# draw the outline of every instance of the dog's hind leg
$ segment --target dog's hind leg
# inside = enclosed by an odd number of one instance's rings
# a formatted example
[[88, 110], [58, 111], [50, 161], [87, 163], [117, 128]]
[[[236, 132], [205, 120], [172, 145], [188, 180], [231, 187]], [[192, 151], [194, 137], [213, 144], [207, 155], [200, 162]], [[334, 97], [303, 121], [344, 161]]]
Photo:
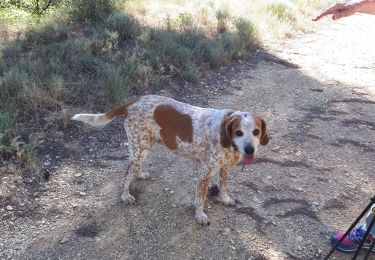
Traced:
[[142, 173], [142, 167], [143, 163], [146, 159], [149, 153], [149, 151], [154, 142], [154, 138], [151, 132], [143, 131], [139, 131], [134, 135], [127, 129], [128, 138], [129, 142], [130, 154], [130, 161], [125, 174], [125, 178], [124, 189], [121, 198], [126, 204], [131, 204], [135, 203], [135, 199], [129, 192], [131, 182], [133, 181], [135, 177], [141, 179], [145, 179], [149, 177], [149, 173]]

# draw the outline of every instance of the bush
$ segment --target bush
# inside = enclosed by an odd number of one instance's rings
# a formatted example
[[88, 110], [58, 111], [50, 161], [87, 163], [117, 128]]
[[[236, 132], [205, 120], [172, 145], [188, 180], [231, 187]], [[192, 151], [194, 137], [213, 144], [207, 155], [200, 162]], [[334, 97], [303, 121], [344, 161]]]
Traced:
[[142, 28], [139, 22], [135, 19], [122, 13], [117, 13], [107, 18], [105, 22], [106, 26], [106, 28], [110, 31], [117, 32], [120, 40], [125, 41], [130, 40], [134, 40], [141, 34]]
[[226, 7], [225, 9], [219, 10], [216, 12], [217, 24], [217, 32], [219, 33], [223, 33], [227, 31], [228, 29], [228, 21], [230, 17], [230, 14], [228, 9]]
[[40, 28], [42, 29], [34, 29], [28, 30], [25, 34], [25, 38], [22, 45], [21, 45], [23, 49], [28, 49], [33, 46], [38, 45], [45, 45], [66, 40], [68, 37], [68, 31], [67, 27], [63, 24], [61, 23], [50, 23]]
[[116, 0], [66, 0], [66, 6], [70, 15], [73, 20], [81, 21], [93, 23], [104, 20], [116, 10]]
[[194, 24], [193, 19], [193, 17], [191, 13], [180, 13], [176, 20], [176, 27], [181, 31], [187, 31], [192, 29]]
[[35, 0], [31, 1], [25, 0], [12, 0], [10, 1], [5, 1], [5, 3], [0, 3], [0, 7], [4, 8], [15, 7], [23, 10], [28, 12], [33, 15], [40, 17], [47, 12], [47, 10], [51, 8], [52, 7], [56, 6], [62, 1], [58, 0]]
[[256, 42], [255, 32], [255, 28], [253, 24], [249, 21], [243, 18], [239, 19], [235, 23], [237, 31], [238, 38], [239, 36], [241, 46], [243, 49], [247, 49], [254, 46]]
[[21, 148], [26, 144], [24, 142], [20, 141], [19, 137], [13, 135], [11, 129], [14, 123], [14, 117], [8, 112], [0, 112], [0, 156], [3, 158], [7, 159], [14, 156], [21, 156], [24, 151], [25, 150]]
[[238, 38], [233, 35], [229, 33], [222, 33], [218, 38], [214, 40], [209, 44], [207, 44], [206, 55], [206, 59], [213, 68], [222, 65], [226, 64], [230, 61], [241, 51]]
[[276, 16], [279, 21], [286, 21], [286, 22], [295, 20], [295, 16], [293, 12], [289, 6], [283, 3], [272, 3], [267, 6], [267, 11]]
[[118, 103], [122, 101], [127, 95], [128, 91], [127, 87], [128, 77], [127, 78], [126, 70], [124, 66], [112, 65], [114, 66], [110, 66], [103, 68], [102, 72], [103, 78], [102, 86], [104, 93], [104, 99], [106, 104], [110, 106]]

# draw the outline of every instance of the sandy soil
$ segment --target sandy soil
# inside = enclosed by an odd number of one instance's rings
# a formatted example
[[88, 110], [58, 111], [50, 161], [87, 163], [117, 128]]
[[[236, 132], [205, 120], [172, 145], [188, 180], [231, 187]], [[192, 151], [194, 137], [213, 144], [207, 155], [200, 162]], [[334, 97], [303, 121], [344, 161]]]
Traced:
[[[119, 199], [128, 155], [127, 145], [121, 119], [101, 129], [76, 128], [47, 135], [37, 151], [43, 166], [40, 172], [17, 175], [4, 172], [0, 175], [0, 259], [321, 259], [330, 249], [329, 236], [338, 229], [346, 229], [374, 196], [375, 176], [373, 163], [375, 152], [375, 51], [374, 17], [357, 15], [338, 22], [321, 22], [316, 32], [300, 36], [282, 43], [273, 44], [202, 79], [201, 88], [176, 97], [195, 105], [251, 111], [266, 117], [271, 138], [270, 144], [262, 149], [257, 162], [240, 173], [241, 167], [234, 168], [229, 181], [230, 194], [239, 202], [236, 208], [229, 208], [208, 199], [205, 208], [212, 224], [207, 227], [198, 226], [194, 220], [192, 207], [200, 164], [168, 153], [160, 144], [156, 146], [144, 167], [153, 177], [149, 180], [136, 182], [133, 188], [138, 203], [131, 206], [124, 206]], [[336, 253], [334, 259], [351, 259], [348, 255]]]

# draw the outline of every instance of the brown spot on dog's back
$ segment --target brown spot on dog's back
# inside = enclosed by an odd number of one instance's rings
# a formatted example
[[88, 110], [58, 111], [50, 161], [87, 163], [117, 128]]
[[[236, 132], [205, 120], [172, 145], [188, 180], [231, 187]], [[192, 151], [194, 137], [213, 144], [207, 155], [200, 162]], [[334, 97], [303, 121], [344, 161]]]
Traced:
[[127, 118], [128, 112], [127, 108], [135, 103], [140, 99], [138, 98], [132, 98], [134, 99], [129, 99], [126, 103], [126, 104], [118, 106], [114, 108], [110, 111], [106, 112], [105, 114], [108, 119], [111, 119], [118, 116], [123, 115]]
[[160, 132], [160, 136], [164, 143], [168, 148], [172, 150], [177, 149], [177, 135], [182, 141], [191, 143], [193, 140], [193, 132], [192, 119], [188, 114], [183, 114], [176, 110], [173, 106], [169, 105], [160, 105], [155, 109], [154, 113], [154, 117], [155, 121], [161, 128]]

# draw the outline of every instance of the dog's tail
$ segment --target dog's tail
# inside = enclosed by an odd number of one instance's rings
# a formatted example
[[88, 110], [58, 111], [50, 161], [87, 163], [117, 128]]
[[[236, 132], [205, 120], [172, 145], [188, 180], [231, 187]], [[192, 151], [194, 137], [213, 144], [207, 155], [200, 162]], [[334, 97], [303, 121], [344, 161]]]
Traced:
[[75, 115], [70, 119], [83, 122], [89, 124], [93, 126], [102, 126], [107, 124], [112, 121], [115, 117], [123, 115], [127, 118], [128, 112], [128, 107], [132, 105], [138, 101], [138, 99], [131, 99], [133, 100], [129, 100], [126, 104], [118, 106], [105, 113], [95, 114], [77, 114]]

